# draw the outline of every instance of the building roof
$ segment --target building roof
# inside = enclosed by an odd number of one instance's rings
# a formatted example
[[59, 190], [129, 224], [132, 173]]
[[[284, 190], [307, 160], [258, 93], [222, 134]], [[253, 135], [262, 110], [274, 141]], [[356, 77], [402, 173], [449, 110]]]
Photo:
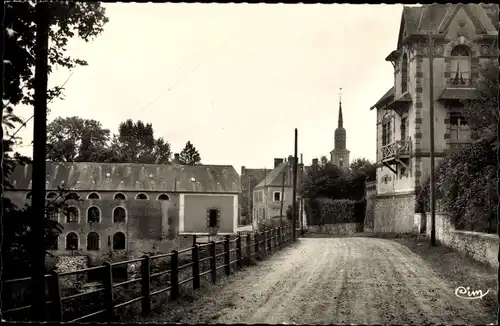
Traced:
[[372, 107], [370, 107], [370, 111], [371, 110], [375, 108], [379, 108], [379, 105], [389, 101], [390, 99], [394, 97], [395, 89], [393, 85]]
[[[194, 166], [182, 165], [143, 164], [121, 163], [53, 162], [46, 162], [46, 190], [55, 190], [63, 181], [65, 186], [82, 191], [86, 190], [105, 191], [126, 191], [197, 192], [220, 193], [237, 193], [241, 191], [239, 175], [231, 165], [200, 165]], [[19, 165], [14, 170], [10, 177], [15, 189], [26, 190], [31, 188], [32, 165], [23, 166]]]
[[288, 179], [289, 179], [289, 173], [287, 173], [287, 169], [290, 168], [289, 162], [284, 162], [280, 164], [269, 173], [268, 173], [264, 179], [260, 181], [258, 185], [255, 187], [258, 188], [268, 186], [282, 186], [282, 173], [285, 173], [285, 186], [287, 186], [291, 184]]
[[445, 88], [438, 98], [440, 100], [460, 100], [475, 99], [476, 97], [476, 89], [474, 88]]

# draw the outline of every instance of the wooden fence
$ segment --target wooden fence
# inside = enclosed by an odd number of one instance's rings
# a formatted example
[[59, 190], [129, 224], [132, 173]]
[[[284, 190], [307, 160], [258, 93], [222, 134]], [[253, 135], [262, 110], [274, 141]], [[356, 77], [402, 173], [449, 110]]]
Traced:
[[[173, 301], [179, 297], [181, 285], [191, 283], [193, 291], [200, 288], [202, 278], [214, 284], [220, 276], [223, 268], [223, 274], [229, 276], [234, 269], [239, 269], [258, 256], [274, 252], [292, 241], [292, 230], [291, 226], [286, 226], [259, 233], [238, 236], [231, 241], [228, 236], [225, 240], [214, 241], [204, 244], [198, 244], [186, 249], [153, 256], [144, 256], [140, 258], [112, 263], [106, 262], [101, 266], [61, 273], [53, 272], [46, 277], [48, 291], [46, 304], [47, 320], [55, 322], [76, 322], [87, 321], [97, 315], [99, 320], [114, 321], [116, 310], [137, 302], [141, 302], [141, 312], [146, 315], [150, 313], [152, 308], [152, 298], [166, 292]], [[63, 296], [61, 286], [61, 278], [90, 272], [98, 273], [100, 280], [98, 288], [90, 291]], [[64, 318], [65, 306], [72, 300], [88, 296], [99, 293], [99, 298], [92, 301], [97, 301], [99, 308], [76, 318]], [[126, 266], [140, 262], [140, 277], [118, 282], [113, 278], [113, 269], [119, 266]], [[124, 302], [117, 302], [116, 295], [117, 289], [132, 284], [139, 284], [141, 294]], [[14, 316], [20, 313], [26, 318], [31, 314], [31, 305], [22, 306], [3, 310], [2, 315], [3, 320], [16, 320]], [[30, 277], [2, 281], [3, 289], [15, 283], [29, 283]], [[167, 259], [167, 269], [154, 271], [152, 266], [156, 260]], [[164, 277], [158, 285], [165, 285], [153, 290], [153, 280]]]

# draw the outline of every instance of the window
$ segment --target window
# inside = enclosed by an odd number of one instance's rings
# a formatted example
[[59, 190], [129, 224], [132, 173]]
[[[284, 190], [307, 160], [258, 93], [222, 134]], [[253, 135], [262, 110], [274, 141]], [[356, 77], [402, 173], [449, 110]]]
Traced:
[[115, 207], [113, 211], [113, 222], [116, 223], [124, 223], [126, 220], [126, 210], [122, 207]]
[[460, 114], [457, 113], [453, 114], [454, 113], [450, 114], [450, 140], [453, 141], [468, 141], [469, 139], [469, 130], [468, 123], [466, 118]]
[[211, 228], [217, 228], [219, 224], [220, 211], [219, 210], [215, 208], [210, 208], [212, 209], [208, 209], [207, 213], [208, 221], [208, 227]]
[[94, 192], [95, 193], [90, 193], [87, 197], [87, 199], [100, 199], [100, 198], [99, 194], [98, 194]]
[[66, 250], [78, 250], [78, 236], [76, 233], [72, 232], [71, 232], [67, 234], [66, 239]]
[[95, 206], [92, 206], [87, 209], [87, 222], [90, 223], [99, 223], [100, 219], [100, 212], [99, 208]]
[[166, 194], [160, 194], [157, 199], [158, 200], [168, 200], [170, 199], [168, 195]]
[[113, 235], [113, 249], [116, 250], [124, 250], [125, 248], [125, 234], [121, 232], [118, 232]]
[[339, 159], [339, 167], [342, 168], [343, 166], [343, 159], [341, 156]]
[[391, 122], [390, 118], [385, 118], [382, 124], [382, 146], [384, 146], [390, 144], [392, 139], [391, 128]]
[[470, 52], [467, 46], [462, 45], [458, 45], [452, 49], [451, 54], [451, 58], [450, 84], [455, 85], [470, 85], [471, 80], [470, 69]]
[[57, 197], [57, 193], [53, 192], [49, 192], [46, 196], [47, 199], [53, 199]]
[[122, 193], [116, 193], [114, 196], [114, 200], [126, 200], [126, 196]]
[[407, 140], [409, 137], [409, 129], [408, 131], [409, 124], [408, 117], [405, 117], [401, 119], [401, 124], [400, 128], [401, 134], [401, 140]]
[[281, 192], [277, 191], [276, 191], [274, 192], [273, 193], [273, 201], [277, 202], [281, 201]]
[[146, 194], [142, 193], [138, 194], [136, 197], [136, 199], [141, 200], [147, 200], [148, 198], [148, 196]]
[[66, 213], [66, 221], [67, 223], [71, 223], [78, 222], [79, 218], [79, 211], [77, 207], [71, 206], [67, 208]]
[[95, 251], [99, 250], [99, 234], [96, 232], [89, 232], [87, 236], [87, 250], [91, 251]]
[[403, 56], [402, 60], [401, 77], [401, 92], [404, 93], [408, 90], [408, 76], [407, 78], [408, 73], [407, 69], [408, 69], [407, 65], [408, 63], [408, 59], [406, 53]]
[[52, 207], [48, 207], [46, 210], [46, 217], [50, 220], [54, 221], [58, 221], [58, 212], [56, 208]]

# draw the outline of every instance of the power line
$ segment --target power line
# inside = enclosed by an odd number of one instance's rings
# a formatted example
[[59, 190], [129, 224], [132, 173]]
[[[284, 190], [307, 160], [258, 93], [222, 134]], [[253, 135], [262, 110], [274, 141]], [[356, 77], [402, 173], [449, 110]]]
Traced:
[[217, 52], [221, 50], [232, 37], [233, 36], [237, 34], [235, 32], [235, 34], [227, 38], [216, 50], [211, 53], [213, 54], [209, 56], [204, 60], [200, 61], [193, 69], [176, 81], [173, 85], [169, 87], [164, 91], [157, 97], [142, 108], [139, 112], [139, 113], [146, 109], [148, 107], [174, 88], [183, 80], [188, 76], [195, 71], [200, 67], [202, 63], [206, 62], [209, 58], [213, 57]]
[[[11, 141], [20, 130], [24, 127], [26, 127], [26, 124], [35, 116], [33, 115], [25, 121], [14, 133], [10, 138], [9, 141]], [[74, 72], [72, 71], [68, 77], [65, 81], [60, 88], [63, 88], [67, 83], [70, 79]], [[53, 97], [53, 98], [49, 100], [48, 104], [50, 104], [55, 97]], [[30, 146], [29, 144], [28, 146]]]

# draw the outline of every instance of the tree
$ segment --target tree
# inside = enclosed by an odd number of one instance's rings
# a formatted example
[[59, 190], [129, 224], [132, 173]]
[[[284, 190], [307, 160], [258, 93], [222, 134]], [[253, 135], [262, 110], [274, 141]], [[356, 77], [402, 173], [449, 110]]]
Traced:
[[108, 159], [108, 144], [110, 137], [110, 130], [103, 128], [100, 122], [92, 119], [85, 119], [75, 116], [66, 118], [58, 117], [48, 125], [47, 132], [47, 159], [52, 161], [81, 162], [101, 162]]
[[480, 70], [481, 74], [481, 78], [476, 83], [476, 92], [477, 98], [473, 100], [464, 100], [464, 113], [468, 119], [468, 123], [471, 130], [471, 138], [475, 140], [486, 139], [493, 139], [497, 137], [497, 123], [500, 117], [500, 111], [498, 99], [499, 83], [498, 75], [499, 71], [498, 61], [490, 61], [483, 65]]
[[330, 162], [328, 162], [324, 165], [319, 165], [310, 170], [305, 176], [304, 181], [299, 190], [302, 197], [307, 198], [313, 198], [326, 197], [336, 199], [345, 198], [346, 194], [346, 188], [347, 176], [343, 170]]
[[159, 164], [166, 164], [170, 162], [171, 154], [170, 144], [162, 138], [155, 139], [153, 127], [151, 123], [145, 124], [140, 120], [135, 123], [130, 118], [124, 122], [120, 123], [118, 135], [114, 136], [111, 146], [112, 151], [117, 154], [112, 160], [124, 161], [134, 163]]
[[[4, 40], [4, 75], [6, 82], [4, 86], [3, 100], [7, 107], [12, 107], [19, 104], [33, 105], [34, 85], [34, 70], [35, 58], [34, 54], [35, 40], [35, 30], [34, 26], [35, 12], [35, 2], [28, 1], [24, 2], [9, 2], [5, 3], [4, 25], [6, 29], [6, 36]], [[105, 9], [97, 2], [50, 2], [49, 7], [50, 14], [49, 47], [48, 51], [49, 67], [48, 71], [49, 75], [57, 66], [71, 69], [79, 65], [87, 65], [86, 61], [68, 56], [66, 50], [68, 40], [76, 35], [80, 38], [88, 42], [103, 31], [103, 26], [109, 21], [105, 14]], [[56, 87], [48, 91], [49, 100], [62, 95], [62, 87]]]
[[364, 158], [359, 158], [351, 162], [349, 169], [349, 174], [347, 179], [348, 183], [348, 188], [349, 198], [355, 200], [359, 199], [364, 198], [365, 182], [370, 181], [376, 180], [376, 165], [368, 160]]
[[201, 160], [200, 154], [190, 141], [188, 141], [183, 149], [180, 154], [180, 163], [186, 165], [195, 165], [200, 164]]

